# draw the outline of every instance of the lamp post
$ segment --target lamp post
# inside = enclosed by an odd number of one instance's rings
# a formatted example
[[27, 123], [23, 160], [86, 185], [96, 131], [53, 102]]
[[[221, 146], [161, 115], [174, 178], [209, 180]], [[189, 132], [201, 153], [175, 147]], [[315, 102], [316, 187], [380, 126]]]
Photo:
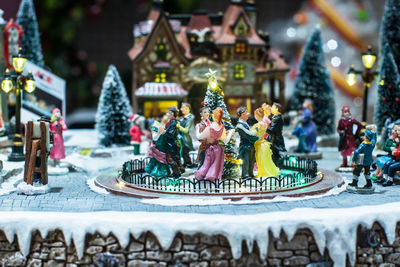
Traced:
[[367, 121], [367, 115], [368, 97], [368, 93], [370, 85], [374, 78], [374, 76], [379, 73], [371, 70], [376, 60], [376, 54], [372, 52], [371, 46], [368, 46], [367, 52], [362, 53], [361, 56], [363, 65], [366, 69], [362, 71], [360, 70], [356, 70], [352, 64], [348, 72], [346, 80], [349, 85], [352, 86], [356, 83], [356, 74], [361, 75], [364, 86], [363, 108], [362, 113], [362, 121], [365, 122]]
[[12, 64], [14, 69], [14, 73], [10, 73], [8, 69], [6, 70], [1, 83], [1, 87], [4, 92], [9, 93], [15, 87], [16, 101], [16, 110], [15, 114], [16, 122], [16, 128], [13, 140], [12, 147], [12, 151], [8, 158], [9, 161], [21, 161], [25, 160], [22, 137], [21, 128], [21, 94], [23, 89], [29, 93], [32, 93], [35, 89], [35, 82], [33, 76], [31, 72], [27, 75], [23, 75], [22, 73], [25, 67], [26, 61], [27, 60], [22, 54], [20, 50], [17, 56], [13, 56]]

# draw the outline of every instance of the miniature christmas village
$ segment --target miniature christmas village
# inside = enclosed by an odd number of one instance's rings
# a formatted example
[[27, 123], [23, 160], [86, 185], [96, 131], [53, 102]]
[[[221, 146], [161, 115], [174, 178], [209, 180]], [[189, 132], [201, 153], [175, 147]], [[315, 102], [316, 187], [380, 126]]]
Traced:
[[[400, 0], [386, 0], [382, 16], [373, 29], [365, 1], [344, 4], [345, 0], [311, 0], [294, 17], [295, 24], [285, 28], [284, 42], [307, 35], [292, 66], [277, 41], [278, 32], [267, 32], [257, 26], [263, 13], [254, 0], [226, 0], [226, 9], [216, 13], [199, 10], [186, 14], [169, 14], [163, 0], [150, 1], [146, 19], [133, 25], [133, 44], [125, 55], [131, 63], [129, 87], [116, 64], [109, 62], [101, 81], [93, 129], [75, 129], [69, 120], [68, 79], [46, 65], [35, 7], [32, 0], [21, 0], [15, 18], [3, 19], [4, 13], [0, 8], [0, 65], [2, 69], [0, 103], [0, 264], [6, 266], [399, 266], [399, 232], [400, 110], [399, 42]], [[369, 27], [381, 44], [370, 46], [346, 19], [344, 10], [356, 6], [358, 21]], [[344, 43], [354, 48], [351, 56], [340, 58], [331, 51], [350, 49]], [[363, 66], [344, 65], [355, 53]]]

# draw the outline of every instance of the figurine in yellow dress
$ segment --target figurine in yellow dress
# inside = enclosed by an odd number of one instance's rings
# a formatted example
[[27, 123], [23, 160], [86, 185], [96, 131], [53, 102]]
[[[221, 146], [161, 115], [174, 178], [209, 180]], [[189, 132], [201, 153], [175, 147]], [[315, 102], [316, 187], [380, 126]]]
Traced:
[[264, 114], [262, 107], [255, 110], [255, 119], [259, 122], [252, 127], [252, 128], [256, 130], [256, 134], [259, 139], [254, 143], [255, 149], [255, 155], [258, 171], [257, 177], [267, 177], [276, 176], [279, 174], [280, 170], [274, 163], [272, 159], [272, 153], [269, 142], [265, 140], [264, 136], [267, 128], [267, 123], [263, 120]]

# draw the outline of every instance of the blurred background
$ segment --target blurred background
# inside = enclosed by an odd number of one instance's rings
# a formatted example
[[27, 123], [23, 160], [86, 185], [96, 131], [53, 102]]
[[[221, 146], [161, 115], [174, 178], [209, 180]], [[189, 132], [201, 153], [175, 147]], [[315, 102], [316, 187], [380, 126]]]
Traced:
[[[33, 0], [38, 20], [45, 65], [55, 74], [65, 79], [67, 83], [67, 114], [71, 113], [83, 107], [96, 107], [104, 76], [109, 64], [114, 64], [120, 73], [129, 95], [131, 95], [131, 80], [132, 66], [127, 53], [133, 44], [133, 26], [146, 18], [152, 5], [152, 0], [71, 0], [67, 1], [51, 0]], [[317, 24], [321, 26], [324, 49], [327, 64], [338, 72], [334, 81], [336, 102], [339, 107], [345, 104], [354, 107], [353, 115], [359, 116], [361, 112], [362, 98], [362, 84], [358, 84], [359, 88], [350, 89], [342, 83], [351, 64], [360, 69], [362, 65], [360, 54], [367, 45], [371, 45], [374, 52], [379, 53], [379, 28], [385, 0], [329, 0], [334, 12], [324, 12], [318, 4], [322, 1], [304, 0], [255, 0], [255, 6], [258, 10], [258, 24], [256, 28], [269, 32], [271, 45], [281, 50], [291, 69], [286, 78], [286, 97], [290, 96], [302, 47]], [[230, 0], [164, 0], [164, 10], [171, 14], [191, 13], [199, 9], [204, 9], [212, 13], [225, 12]], [[3, 0], [0, 5], [5, 20], [16, 17], [20, 0]], [[370, 104], [373, 109], [376, 99], [376, 85], [371, 85]], [[336, 112], [339, 117], [340, 107]]]

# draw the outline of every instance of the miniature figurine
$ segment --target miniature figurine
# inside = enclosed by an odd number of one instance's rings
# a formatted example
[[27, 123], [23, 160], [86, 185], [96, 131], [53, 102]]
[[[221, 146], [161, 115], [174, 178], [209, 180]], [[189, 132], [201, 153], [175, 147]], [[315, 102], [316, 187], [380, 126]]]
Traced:
[[339, 167], [348, 167], [348, 158], [357, 147], [356, 139], [359, 135], [362, 128], [362, 124], [351, 116], [350, 109], [348, 106], [342, 106], [342, 116], [338, 123], [337, 131], [340, 135], [338, 148], [341, 153], [343, 159], [342, 163]]
[[389, 164], [394, 162], [393, 156], [392, 154], [393, 150], [395, 150], [400, 143], [400, 125], [394, 125], [391, 135], [386, 141], [383, 147], [384, 152], [385, 151], [389, 153], [386, 155], [382, 155], [377, 157], [376, 163], [377, 169], [374, 175], [372, 175], [372, 180], [378, 180], [378, 184], [380, 182], [384, 182], [384, 179], [380, 179], [383, 177], [383, 169], [385, 165], [385, 164]]
[[178, 111], [177, 107], [173, 106], [168, 109], [166, 114], [169, 119], [165, 126], [165, 135], [167, 148], [168, 148], [166, 152], [167, 160], [172, 169], [174, 177], [176, 178], [180, 177], [181, 173], [186, 172], [180, 161], [179, 154], [179, 150], [177, 140], [177, 134], [178, 134], [176, 117], [178, 116]]
[[142, 143], [141, 137], [146, 135], [147, 134], [143, 132], [137, 123], [139, 116], [136, 114], [134, 114], [131, 121], [132, 123], [132, 125], [129, 131], [129, 132], [131, 136], [131, 143], [133, 146], [133, 154], [135, 155], [139, 155], [140, 153], [140, 147], [141, 141]]
[[265, 140], [264, 136], [267, 128], [267, 124], [263, 121], [264, 113], [263, 108], [257, 108], [254, 113], [255, 118], [258, 122], [252, 128], [252, 130], [256, 130], [256, 134], [258, 138], [254, 145], [255, 149], [255, 155], [258, 171], [257, 177], [268, 177], [277, 176], [280, 171], [278, 167], [277, 168], [272, 159], [272, 151], [270, 146], [271, 144]]
[[239, 156], [242, 160], [242, 178], [249, 177], [254, 177], [254, 173], [253, 173], [255, 161], [256, 161], [255, 156], [255, 150], [254, 143], [258, 140], [258, 136], [256, 136], [257, 132], [255, 129], [251, 130], [249, 125], [248, 125], [247, 121], [249, 117], [249, 113], [245, 107], [240, 107], [237, 109], [237, 113], [239, 120], [237, 124], [236, 129], [239, 134], [240, 138], [239, 152]]
[[193, 126], [194, 119], [194, 115], [189, 112], [191, 112], [191, 108], [189, 103], [188, 103], [183, 102], [181, 107], [181, 111], [183, 115], [183, 117], [177, 125], [178, 131], [179, 129], [178, 138], [180, 141], [181, 146], [180, 147], [180, 153], [182, 156], [184, 163], [184, 167], [188, 167], [190, 168], [194, 167], [191, 160], [189, 155], [189, 151], [193, 151], [194, 150], [192, 140], [190, 135], [190, 131]]
[[169, 176], [172, 172], [168, 162], [166, 152], [168, 151], [168, 147], [166, 143], [166, 136], [164, 135], [165, 131], [165, 124], [168, 122], [169, 118], [166, 114], [162, 118], [161, 122], [155, 121], [153, 125], [150, 128], [152, 136], [152, 142], [146, 156], [150, 158], [149, 164], [145, 167], [145, 171], [149, 174], [156, 177], [164, 177]]
[[281, 166], [281, 161], [282, 157], [281, 153], [286, 152], [286, 150], [283, 137], [282, 135], [283, 121], [281, 114], [281, 105], [278, 103], [274, 103], [272, 107], [271, 108], [271, 112], [273, 116], [271, 122], [271, 124], [269, 128], [267, 128], [267, 132], [269, 135], [269, 139], [271, 143], [272, 157], [273, 160], [276, 166], [279, 167]]
[[67, 126], [65, 121], [61, 115], [60, 109], [56, 108], [52, 110], [52, 116], [50, 122], [50, 130], [53, 134], [53, 144], [54, 144], [50, 152], [50, 156], [54, 161], [54, 166], [58, 165], [60, 160], [65, 158], [65, 151], [63, 135], [63, 131], [67, 131]]
[[302, 118], [301, 127], [303, 129], [305, 136], [305, 142], [307, 146], [307, 150], [310, 152], [316, 152], [317, 150], [317, 129], [315, 124], [312, 120], [312, 113], [313, 109], [312, 102], [310, 99], [306, 99], [303, 103], [301, 113]]
[[210, 120], [209, 119], [209, 115], [210, 115], [208, 107], [203, 106], [200, 110], [201, 121], [197, 124], [196, 125], [196, 136], [197, 138], [200, 142], [200, 144], [198, 152], [196, 159], [196, 164], [200, 165], [198, 167], [200, 168], [204, 161], [205, 151], [208, 146], [207, 142], [204, 140], [200, 139], [200, 135], [204, 130], [205, 128], [211, 124]]
[[204, 130], [199, 136], [199, 138], [208, 144], [208, 145], [205, 151], [205, 156], [204, 161], [202, 165], [199, 169], [194, 172], [195, 177], [198, 179], [221, 180], [222, 174], [224, 163], [224, 147], [218, 142], [221, 141], [225, 144], [229, 141], [235, 131], [236, 130], [232, 129], [227, 133], [223, 124], [222, 123], [222, 116], [223, 112], [221, 108], [217, 107], [212, 114], [213, 122], [208, 126]]
[[[369, 130], [364, 132], [364, 141], [360, 145], [354, 152], [352, 159], [356, 166], [353, 171], [353, 179], [349, 186], [357, 187], [360, 174], [362, 170], [364, 170], [364, 174], [366, 181], [366, 185], [361, 189], [371, 189], [372, 185], [370, 177], [370, 167], [373, 161], [372, 154], [374, 148], [376, 143], [376, 134]], [[358, 156], [363, 153], [363, 159], [359, 161]]]
[[306, 136], [306, 135], [302, 126], [302, 121], [300, 120], [294, 120], [293, 123], [295, 124], [295, 128], [292, 133], [292, 135], [296, 136], [298, 139], [298, 145], [296, 149], [295, 150], [296, 153], [308, 153], [310, 152], [307, 147], [306, 140], [305, 142]]

